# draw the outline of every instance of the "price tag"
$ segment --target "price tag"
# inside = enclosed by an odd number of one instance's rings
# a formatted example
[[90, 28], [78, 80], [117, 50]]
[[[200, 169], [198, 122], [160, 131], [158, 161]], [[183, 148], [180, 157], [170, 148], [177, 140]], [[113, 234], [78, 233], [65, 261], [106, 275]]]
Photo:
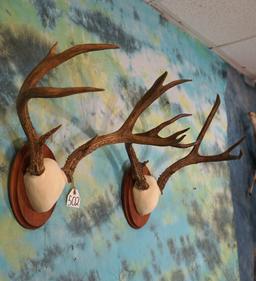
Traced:
[[79, 208], [80, 206], [80, 196], [78, 190], [74, 188], [73, 187], [67, 197], [67, 201], [66, 203], [67, 207], [75, 208]]

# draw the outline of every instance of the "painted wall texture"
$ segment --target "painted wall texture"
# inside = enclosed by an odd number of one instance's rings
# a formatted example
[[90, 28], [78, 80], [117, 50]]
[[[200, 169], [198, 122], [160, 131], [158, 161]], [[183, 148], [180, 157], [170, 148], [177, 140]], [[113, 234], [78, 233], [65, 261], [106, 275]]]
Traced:
[[[245, 85], [240, 75], [200, 43], [169, 23], [150, 7], [138, 0], [87, 0], [82, 1], [48, 0], [13, 0], [0, 2], [0, 258], [0, 280], [29, 281], [55, 280], [60, 281], [114, 281], [118, 280], [155, 281], [221, 281], [252, 280], [252, 256], [255, 233], [253, 231], [255, 199], [247, 200], [245, 194], [255, 162], [255, 153], [252, 130], [248, 122], [247, 112], [256, 109], [255, 90]], [[21, 228], [14, 219], [8, 200], [8, 176], [10, 164], [16, 152], [23, 144], [25, 137], [15, 112], [15, 100], [23, 80], [31, 70], [46, 54], [56, 40], [60, 51], [79, 43], [117, 43], [121, 49], [82, 55], [66, 63], [50, 73], [40, 84], [60, 87], [89, 85], [106, 89], [104, 93], [94, 93], [53, 100], [38, 99], [30, 102], [30, 110], [34, 125], [41, 134], [62, 123], [62, 129], [48, 142], [62, 166], [68, 154], [76, 147], [95, 135], [110, 132], [120, 127], [137, 101], [161, 73], [168, 70], [168, 81], [181, 78], [192, 78], [193, 82], [182, 85], [168, 92], [142, 115], [136, 126], [137, 131], [146, 130], [175, 115], [184, 112], [194, 114], [191, 118], [180, 120], [164, 131], [163, 135], [191, 126], [186, 138], [188, 142], [195, 139], [211, 108], [218, 92], [222, 103], [202, 146], [202, 153], [213, 154], [222, 151], [243, 134], [247, 134], [247, 141], [242, 145], [245, 156], [242, 160], [230, 163], [202, 164], [185, 168], [173, 176], [168, 183], [159, 205], [144, 228], [138, 231], [131, 229], [124, 218], [120, 200], [122, 174], [129, 161], [122, 144], [109, 146], [95, 152], [80, 163], [75, 173], [75, 181], [80, 193], [82, 202], [80, 210], [67, 208], [64, 203], [70, 187], [66, 187], [49, 222], [39, 230], [29, 231]], [[151, 169], [157, 177], [169, 164], [185, 155], [189, 150], [150, 147], [135, 145], [141, 160], [149, 159]]]

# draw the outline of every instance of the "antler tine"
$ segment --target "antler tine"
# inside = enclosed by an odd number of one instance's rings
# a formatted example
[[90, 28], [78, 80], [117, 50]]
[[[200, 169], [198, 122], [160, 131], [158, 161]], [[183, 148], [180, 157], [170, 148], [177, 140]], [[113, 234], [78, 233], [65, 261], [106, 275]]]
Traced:
[[220, 98], [218, 94], [216, 98], [216, 99], [211, 111], [206, 120], [197, 138], [197, 142], [194, 147], [193, 150], [198, 151], [202, 141], [205, 135], [205, 134], [209, 127], [219, 107], [220, 103]]
[[195, 142], [185, 144], [179, 143], [185, 138], [183, 137], [187, 136], [182, 134], [184, 133], [190, 129], [191, 128], [188, 128], [178, 131], [171, 135], [167, 137], [161, 137], [157, 134], [156, 133], [155, 135], [153, 130], [153, 134], [151, 130], [149, 135], [148, 132], [142, 133], [134, 134], [135, 137], [139, 136], [140, 137], [146, 138], [152, 142], [157, 143], [154, 145], [163, 146], [171, 146], [177, 148], [187, 148], [195, 145], [197, 143]]
[[115, 49], [119, 46], [111, 44], [82, 44], [74, 46], [58, 54], [56, 53], [57, 43], [55, 43], [51, 48], [46, 56], [31, 72], [24, 81], [17, 98], [17, 104], [16, 102], [17, 111], [21, 124], [28, 139], [30, 150], [30, 164], [27, 170], [33, 175], [41, 175], [44, 170], [42, 146], [49, 137], [58, 130], [59, 126], [51, 130], [42, 136], [38, 136], [29, 116], [28, 107], [28, 101], [32, 98], [58, 98], [81, 93], [102, 91], [103, 89], [91, 87], [75, 87], [65, 88], [43, 87], [36, 87], [39, 80], [52, 69], [65, 62], [73, 57], [83, 53], [108, 49]]
[[163, 130], [166, 127], [173, 123], [179, 119], [183, 118], [184, 117], [192, 116], [192, 114], [180, 114], [162, 123], [156, 127], [150, 130], [145, 133], [141, 133], [140, 135], [157, 136], [158, 136], [158, 135], [162, 129]]
[[39, 144], [40, 142], [42, 146], [46, 141], [48, 139], [63, 125], [60, 125], [52, 129], [46, 133], [44, 135], [40, 136], [39, 140]]
[[137, 120], [142, 113], [144, 111], [157, 99], [164, 93], [169, 89], [173, 87], [186, 82], [191, 81], [186, 79], [182, 80], [176, 80], [169, 83], [164, 86], [163, 87], [163, 83], [167, 76], [168, 72], [164, 72], [155, 82], [153, 85], [139, 101], [135, 106], [134, 108], [126, 120], [121, 128], [121, 129], [125, 130], [129, 130], [132, 131], [135, 124]]
[[210, 125], [215, 115], [220, 104], [220, 98], [218, 94], [215, 103], [210, 113], [197, 138], [197, 140], [193, 148], [189, 154], [183, 158], [177, 161], [164, 170], [164, 171], [159, 177], [157, 181], [160, 189], [163, 190], [168, 180], [174, 173], [180, 169], [189, 165], [206, 162], [214, 162], [221, 161], [236, 160], [242, 158], [242, 151], [240, 150], [239, 155], [233, 155], [229, 153], [234, 150], [246, 137], [243, 137], [237, 141], [237, 142], [230, 146], [227, 150], [222, 153], [215, 155], [211, 155], [207, 156], [198, 154], [199, 148], [206, 133], [206, 132]]
[[178, 132], [166, 137], [160, 137], [158, 134], [164, 127], [183, 117], [189, 116], [189, 114], [181, 114], [146, 132], [133, 134], [132, 131], [135, 124], [141, 113], [149, 106], [167, 90], [175, 86], [191, 80], [177, 80], [163, 86], [163, 83], [168, 73], [166, 72], [158, 78], [153, 85], [138, 102], [120, 129], [112, 133], [100, 136], [98, 136], [82, 145], [76, 149], [69, 155], [63, 168], [63, 170], [70, 181], [75, 169], [80, 160], [99, 147], [110, 144], [121, 143], [132, 143], [148, 145], [165, 146], [171, 146], [180, 148], [184, 148], [194, 146], [195, 143], [185, 144], [180, 144], [180, 142], [185, 136], [178, 137], [186, 131], [187, 129]]
[[22, 95], [26, 96], [26, 100], [33, 98], [59, 98], [68, 96], [82, 93], [95, 92], [103, 91], [105, 90], [101, 88], [89, 87], [71, 87], [65, 88], [45, 87], [36, 87], [34, 88], [29, 89]]
[[34, 87], [38, 81], [42, 79], [44, 75], [54, 68], [77, 55], [84, 53], [109, 49], [115, 49], [120, 48], [116, 45], [112, 44], [79, 44], [72, 47], [58, 54], [56, 53], [57, 41], [51, 48], [46, 56], [31, 72], [27, 77], [24, 82], [21, 88], [21, 92], [23, 92], [30, 88]]
[[[180, 84], [191, 81], [190, 79], [186, 79], [178, 80], [173, 81], [164, 85], [163, 84], [167, 76], [168, 72], [166, 71], [156, 80], [152, 86], [146, 93], [138, 102], [120, 129], [122, 131], [129, 131], [132, 133], [133, 128], [137, 120], [142, 113], [144, 111], [157, 99], [169, 89]], [[138, 134], [135, 134], [135, 136], [146, 137], [153, 142], [158, 143], [155, 145], [164, 146], [169, 145], [178, 148], [185, 148], [193, 146], [195, 143], [184, 144], [180, 144], [178, 140], [176, 137], [180, 134], [184, 132], [182, 131], [164, 138], [159, 136], [158, 133], [164, 128], [170, 124], [181, 118], [186, 117], [191, 115], [189, 114], [180, 114], [169, 120], [146, 132]]]

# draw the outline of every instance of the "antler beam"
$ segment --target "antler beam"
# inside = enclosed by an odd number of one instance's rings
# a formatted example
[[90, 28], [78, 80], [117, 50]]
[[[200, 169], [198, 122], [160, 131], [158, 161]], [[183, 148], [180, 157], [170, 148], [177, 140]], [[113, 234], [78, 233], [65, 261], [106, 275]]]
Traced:
[[100, 136], [97, 136], [79, 147], [70, 154], [63, 168], [63, 170], [70, 181], [75, 169], [80, 160], [98, 148], [108, 144], [125, 143], [132, 143], [161, 146], [170, 146], [180, 148], [192, 147], [195, 143], [182, 144], [181, 142], [185, 136], [184, 134], [188, 129], [179, 131], [167, 137], [163, 137], [159, 136], [159, 132], [164, 128], [175, 121], [183, 117], [190, 116], [189, 114], [181, 114], [171, 119], [144, 133], [133, 133], [133, 129], [136, 122], [140, 115], [157, 99], [169, 89], [177, 85], [187, 82], [192, 80], [176, 80], [165, 85], [163, 83], [167, 75], [167, 71], [157, 79], [153, 85], [138, 102], [120, 129], [112, 133]]
[[229, 153], [234, 150], [245, 138], [244, 136], [234, 144], [230, 146], [227, 150], [219, 154], [206, 156], [199, 153], [199, 149], [203, 139], [216, 113], [220, 104], [220, 98], [218, 94], [215, 103], [209, 115], [198, 136], [194, 146], [190, 153], [188, 155], [169, 166], [159, 177], [157, 182], [161, 191], [163, 190], [168, 180], [174, 173], [180, 169], [189, 165], [206, 162], [216, 162], [223, 161], [240, 159], [242, 156], [242, 152], [241, 149], [238, 155], [233, 155]]
[[141, 162], [139, 161], [135, 152], [133, 148], [131, 143], [126, 143], [125, 146], [131, 165], [132, 175], [133, 180], [136, 182], [138, 188], [141, 189], [148, 189], [149, 186], [147, 182], [146, 181], [145, 176], [143, 172], [143, 167], [149, 162], [147, 161]]
[[55, 98], [68, 96], [81, 93], [102, 91], [103, 89], [88, 87], [55, 88], [51, 87], [36, 87], [37, 83], [52, 69], [77, 55], [93, 51], [98, 51], [108, 49], [115, 49], [119, 47], [112, 44], [81, 44], [70, 48], [58, 54], [56, 52], [57, 43], [55, 43], [46, 56], [31, 72], [24, 81], [17, 98], [17, 110], [20, 121], [26, 135], [27, 136], [31, 154], [30, 157], [30, 163], [28, 168], [28, 172], [33, 175], [40, 175], [44, 172], [43, 155], [42, 149], [43, 145], [48, 138], [60, 128], [60, 125], [42, 136], [39, 136], [33, 126], [28, 111], [28, 101], [33, 98]]
[[[145, 167], [146, 163], [139, 161], [131, 143], [126, 144], [126, 150], [131, 163], [130, 169], [127, 170], [123, 177], [122, 192], [122, 202], [124, 213], [128, 223], [134, 228], [142, 228], [147, 222], [151, 213], [156, 207], [159, 201], [160, 196], [167, 182], [172, 175], [180, 169], [189, 165], [205, 162], [211, 162], [231, 160], [240, 159], [243, 153], [240, 151], [239, 155], [232, 155], [231, 151], [241, 143], [244, 138], [242, 138], [230, 147], [224, 152], [219, 154], [206, 156], [199, 153], [199, 149], [205, 135], [215, 115], [220, 104], [220, 98], [217, 96], [215, 103], [197, 138], [196, 142], [194, 143], [193, 148], [188, 155], [177, 161], [168, 167], [160, 176], [157, 181], [154, 178], [147, 167]], [[160, 125], [155, 128], [143, 134], [144, 135], [155, 135], [162, 129], [162, 125]], [[187, 114], [181, 114], [166, 122], [167, 124], [182, 117], [190, 116]]]
[[[28, 140], [28, 144], [23, 147], [17, 154], [13, 163], [9, 191], [11, 205], [15, 216], [20, 224], [27, 228], [37, 228], [44, 224], [51, 215], [55, 205], [67, 182], [72, 180], [74, 171], [80, 160], [95, 150], [108, 144], [125, 143], [127, 152], [132, 166], [132, 178], [135, 182], [136, 189], [129, 188], [134, 182], [129, 179], [122, 197], [124, 198], [126, 214], [132, 226], [138, 228], [145, 224], [152, 210], [156, 207], [160, 194], [171, 175], [185, 166], [198, 163], [238, 159], [242, 156], [242, 152], [238, 155], [232, 155], [231, 151], [242, 142], [243, 138], [230, 147], [224, 152], [216, 155], [204, 156], [199, 153], [199, 148], [206, 132], [220, 104], [219, 95], [196, 141], [192, 143], [181, 143], [188, 128], [176, 132], [166, 137], [160, 137], [159, 132], [181, 118], [187, 117], [192, 114], [180, 114], [145, 132], [133, 133], [134, 126], [142, 113], [156, 100], [168, 90], [175, 86], [192, 80], [176, 80], [165, 85], [163, 84], [167, 76], [167, 71], [157, 79], [152, 86], [138, 102], [122, 126], [114, 132], [100, 136], [96, 136], [76, 149], [69, 155], [63, 168], [61, 168], [55, 159], [54, 155], [45, 144], [48, 138], [56, 132], [62, 125], [56, 127], [41, 135], [36, 132], [29, 115], [28, 103], [31, 98], [59, 98], [82, 93], [104, 91], [100, 88], [88, 87], [70, 87], [66, 88], [40, 87], [37, 84], [49, 71], [68, 60], [80, 54], [95, 51], [119, 48], [112, 44], [83, 44], [72, 47], [58, 54], [56, 50], [57, 44], [56, 42], [45, 57], [31, 72], [24, 81], [19, 93], [16, 106], [20, 121]], [[146, 166], [146, 162], [140, 163], [131, 144], [138, 144], [184, 148], [193, 147], [188, 155], [169, 166], [160, 176], [157, 181], [150, 173]], [[139, 213], [128, 211], [134, 207], [138, 208]], [[144, 199], [149, 195], [150, 199], [145, 206]], [[136, 200], [132, 202], [132, 190]], [[129, 170], [127, 177], [131, 174]], [[140, 215], [143, 215], [143, 220]]]

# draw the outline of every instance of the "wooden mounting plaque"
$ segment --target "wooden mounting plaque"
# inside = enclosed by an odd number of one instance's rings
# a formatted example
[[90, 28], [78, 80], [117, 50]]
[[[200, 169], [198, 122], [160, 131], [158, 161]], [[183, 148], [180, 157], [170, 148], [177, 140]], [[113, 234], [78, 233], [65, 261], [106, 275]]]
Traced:
[[[19, 224], [25, 228], [30, 229], [35, 229], [41, 227], [50, 217], [54, 209], [55, 205], [47, 212], [39, 213], [33, 210], [30, 204], [26, 194], [24, 182], [24, 175], [29, 162], [29, 150], [28, 145], [24, 145], [18, 152], [15, 157], [11, 167], [10, 173], [9, 188], [9, 198], [11, 207], [14, 215]], [[49, 146], [43, 145], [43, 153], [45, 158], [50, 158], [56, 160], [52, 152], [48, 147]]]
[[[129, 169], [125, 171], [122, 184], [122, 205], [124, 213], [124, 214], [129, 225], [133, 228], [138, 229], [144, 226], [147, 222], [150, 216], [150, 214], [141, 216], [137, 211], [134, 203], [133, 194], [133, 189], [135, 182], [132, 178], [132, 172], [130, 167]], [[144, 165], [143, 171], [144, 175], [151, 175], [147, 167], [145, 166]]]

